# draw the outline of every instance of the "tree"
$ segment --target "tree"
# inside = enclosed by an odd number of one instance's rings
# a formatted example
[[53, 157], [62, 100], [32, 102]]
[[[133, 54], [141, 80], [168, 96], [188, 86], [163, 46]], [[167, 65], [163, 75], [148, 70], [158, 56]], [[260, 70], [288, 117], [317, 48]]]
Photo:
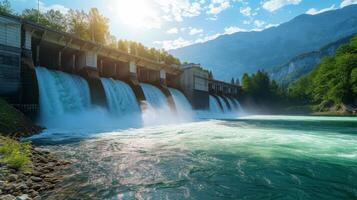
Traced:
[[128, 46], [129, 48], [128, 43], [126, 40], [119, 40], [118, 43], [117, 47], [120, 51], [121, 50], [125, 52], [128, 52]]
[[113, 35], [112, 36], [109, 32], [107, 36], [106, 35], [107, 40], [106, 41], [106, 45], [112, 48], [117, 49], [118, 47], [118, 42], [117, 38]]
[[96, 8], [91, 8], [88, 15], [89, 27], [89, 35], [91, 36], [91, 40], [98, 43], [105, 44], [106, 40], [106, 35], [107, 37], [109, 28], [108, 26], [108, 19], [99, 13], [98, 9]]
[[331, 103], [335, 105], [344, 104], [354, 104], [357, 102], [356, 91], [356, 80], [357, 74], [356, 70], [357, 66], [357, 36], [354, 36], [349, 44], [343, 45], [337, 49], [335, 56], [324, 58], [320, 64], [309, 74], [306, 76], [301, 78], [289, 86], [289, 97], [298, 97], [309, 101], [304, 103], [318, 104], [331, 106]]
[[250, 76], [246, 73], [245, 72], [242, 78], [242, 86], [243, 90], [245, 90], [247, 92], [251, 90], [252, 86], [252, 84]]
[[0, 13], [12, 14], [13, 12], [12, 8], [11, 10], [11, 5], [9, 0], [2, 0], [4, 1], [0, 2]]
[[74, 10], [70, 9], [67, 14], [68, 32], [73, 34], [83, 39], [89, 40], [90, 39], [89, 30], [88, 16], [84, 11]]
[[44, 15], [44, 17], [47, 21], [48, 22], [47, 26], [50, 28], [55, 29], [53, 30], [64, 31], [64, 33], [67, 29], [66, 24], [67, 26], [66, 18], [65, 20], [65, 15], [60, 12], [61, 11], [50, 9], [52, 10], [47, 11]]

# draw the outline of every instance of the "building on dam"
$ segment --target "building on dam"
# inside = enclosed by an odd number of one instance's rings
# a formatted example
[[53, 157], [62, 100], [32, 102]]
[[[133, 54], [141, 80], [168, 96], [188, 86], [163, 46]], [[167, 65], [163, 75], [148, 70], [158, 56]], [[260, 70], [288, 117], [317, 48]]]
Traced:
[[131, 88], [139, 104], [147, 100], [148, 96], [144, 92], [142, 83], [148, 84], [160, 90], [165, 97], [169, 105], [175, 109], [175, 102], [170, 91], [171, 87], [183, 93], [195, 110], [206, 110], [212, 108], [212, 98], [216, 101], [214, 105], [218, 105], [221, 110], [230, 109], [237, 107], [240, 90], [239, 86], [216, 80], [209, 76], [209, 72], [198, 64], [186, 64], [181, 66], [169, 65], [157, 60], [151, 60], [138, 56], [134, 51], [126, 52], [79, 38], [68, 33], [56, 31], [32, 22], [10, 15], [0, 14], [0, 96], [25, 112], [36, 112], [39, 107], [39, 82], [36, 71], [38, 67], [45, 68], [49, 71], [57, 71], [80, 77], [87, 83], [90, 91], [90, 99], [93, 104], [104, 106], [108, 106], [108, 94], [103, 83], [104, 78], [123, 82]]

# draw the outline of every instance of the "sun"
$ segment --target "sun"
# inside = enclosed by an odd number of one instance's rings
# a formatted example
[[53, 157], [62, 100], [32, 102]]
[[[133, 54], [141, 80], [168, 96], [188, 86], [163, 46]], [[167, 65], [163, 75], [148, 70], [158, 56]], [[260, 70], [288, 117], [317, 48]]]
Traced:
[[154, 3], [149, 0], [116, 0], [112, 8], [118, 20], [120, 20], [122, 23], [132, 27], [141, 28], [160, 28], [161, 24], [161, 20], [158, 12], [154, 7]]

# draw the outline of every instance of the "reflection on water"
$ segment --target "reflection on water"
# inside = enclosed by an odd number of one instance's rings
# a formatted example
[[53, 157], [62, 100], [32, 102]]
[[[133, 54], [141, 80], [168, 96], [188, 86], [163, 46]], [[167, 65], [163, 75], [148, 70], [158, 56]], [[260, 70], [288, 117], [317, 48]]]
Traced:
[[[233, 120], [214, 120], [184, 124], [127, 130], [115, 132], [97, 134], [90, 138], [67, 142], [59, 142], [61, 134], [55, 137], [49, 133], [33, 140], [56, 152], [60, 156], [73, 161], [74, 165], [64, 173], [65, 181], [58, 186], [55, 193], [46, 198], [51, 199], [238, 199], [357, 199], [357, 118], [302, 117], [263, 117], [257, 116]], [[70, 141], [69, 134], [65, 138]]]

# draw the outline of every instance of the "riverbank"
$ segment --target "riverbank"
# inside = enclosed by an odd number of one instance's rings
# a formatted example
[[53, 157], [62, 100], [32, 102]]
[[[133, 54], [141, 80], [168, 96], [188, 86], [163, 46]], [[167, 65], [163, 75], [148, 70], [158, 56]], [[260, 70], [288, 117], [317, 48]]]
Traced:
[[18, 199], [22, 200], [41, 199], [41, 193], [48, 192], [55, 188], [56, 184], [62, 181], [63, 177], [58, 175], [58, 172], [69, 166], [70, 162], [57, 159], [53, 154], [46, 150], [34, 147], [29, 144], [19, 142], [15, 140], [4, 137], [0, 137], [0, 199], [9, 200], [13, 200]]
[[52, 191], [57, 183], [62, 181], [62, 177], [57, 174], [71, 164], [70, 162], [62, 160], [56, 158], [56, 156], [47, 150], [36, 147], [27, 142], [20, 142], [19, 139], [33, 135], [41, 132], [42, 128], [36, 125], [22, 113], [10, 105], [5, 101], [0, 98], [0, 200], [13, 200], [17, 199], [22, 200], [41, 199], [41, 194], [43, 193]]
[[36, 125], [22, 113], [7, 103], [7, 102], [0, 98], [0, 134], [4, 136], [7, 136], [12, 138], [16, 138], [27, 137], [41, 132], [42, 128], [41, 127]]

